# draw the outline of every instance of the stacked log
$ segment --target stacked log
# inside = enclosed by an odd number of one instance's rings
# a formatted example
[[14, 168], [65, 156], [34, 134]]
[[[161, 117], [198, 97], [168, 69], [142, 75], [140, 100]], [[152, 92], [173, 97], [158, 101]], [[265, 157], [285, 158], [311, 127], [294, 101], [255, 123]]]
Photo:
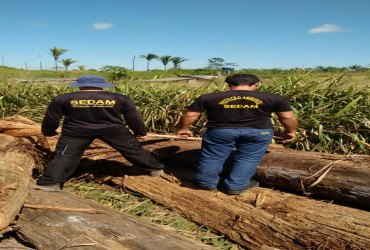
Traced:
[[[304, 248], [325, 249], [370, 249], [370, 215], [368, 211], [334, 204], [305, 197], [265, 188], [255, 188], [250, 190], [242, 196], [228, 196], [220, 192], [211, 192], [199, 190], [192, 186], [189, 178], [198, 156], [200, 145], [200, 141], [167, 140], [150, 140], [145, 142], [145, 147], [152, 151], [163, 151], [167, 148], [172, 149], [161, 154], [168, 158], [172, 158], [172, 164], [164, 176], [157, 178], [142, 176], [109, 177], [103, 179], [111, 181], [122, 187], [137, 191], [171, 208], [196, 222], [203, 224], [225, 235], [232, 240], [249, 249], [259, 249], [263, 247], [272, 247], [286, 249], [300, 249]], [[348, 205], [361, 203], [367, 205], [369, 200], [369, 181], [370, 165], [369, 156], [354, 156], [350, 157], [316, 153], [309, 153], [271, 147], [258, 168], [256, 177], [265, 184], [278, 187], [273, 181], [288, 190], [290, 185], [295, 192], [309, 192], [320, 195], [329, 200], [343, 200], [348, 201]], [[118, 164], [117, 160], [122, 158], [118, 153], [103, 144], [95, 143], [92, 148], [86, 152], [85, 157], [95, 160], [103, 158], [108, 165], [106, 169], [99, 165], [99, 170], [104, 169], [104, 174], [109, 176], [109, 166]], [[118, 172], [114, 176], [124, 176], [124, 171]], [[348, 181], [339, 181], [341, 178]]]
[[34, 167], [34, 162], [35, 160], [31, 154], [25, 153], [25, 146], [21, 141], [21, 140], [8, 135], [0, 134], [0, 198], [1, 196], [0, 205], [0, 231], [5, 230], [8, 225], [11, 224], [21, 209], [28, 193], [28, 186], [31, 179], [32, 171]]

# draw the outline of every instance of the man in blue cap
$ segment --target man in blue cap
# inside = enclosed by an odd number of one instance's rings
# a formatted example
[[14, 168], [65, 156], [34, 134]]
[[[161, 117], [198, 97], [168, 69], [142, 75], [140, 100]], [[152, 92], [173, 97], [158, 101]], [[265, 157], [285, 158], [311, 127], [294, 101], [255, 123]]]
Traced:
[[61, 135], [58, 141], [55, 152], [55, 158], [48, 164], [44, 173], [32, 187], [44, 191], [60, 191], [61, 185], [69, 179], [77, 168], [85, 149], [91, 144], [94, 139], [99, 139], [103, 141], [114, 148], [133, 164], [146, 171], [151, 176], [158, 176], [162, 174], [164, 165], [159, 163], [151, 154], [143, 149], [138, 139], [146, 137], [146, 132], [144, 123], [133, 102], [128, 96], [110, 92], [103, 91], [103, 88], [115, 87], [115, 85], [106, 81], [103, 77], [94, 75], [86, 75], [78, 78], [77, 80], [69, 85], [79, 88], [81, 91], [64, 94], [54, 97], [51, 101], [47, 109], [41, 128], [43, 135], [48, 136], [58, 135], [56, 131], [63, 116], [64, 118]]

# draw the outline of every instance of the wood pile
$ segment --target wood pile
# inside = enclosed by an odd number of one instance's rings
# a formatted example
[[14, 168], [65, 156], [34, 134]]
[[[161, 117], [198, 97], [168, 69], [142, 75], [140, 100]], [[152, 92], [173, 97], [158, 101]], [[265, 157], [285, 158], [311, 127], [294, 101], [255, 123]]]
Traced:
[[[240, 196], [229, 196], [222, 193], [197, 190], [191, 183], [194, 173], [194, 167], [199, 154], [200, 140], [182, 140], [171, 138], [162, 138], [154, 137], [143, 142], [144, 147], [169, 165], [165, 175], [158, 178], [141, 175], [127, 175], [127, 169], [135, 169], [114, 150], [99, 141], [94, 142], [85, 153], [86, 162], [81, 164], [80, 174], [89, 173], [97, 181], [106, 181], [141, 193], [154, 200], [171, 208], [190, 219], [211, 228], [248, 249], [258, 249], [270, 247], [284, 249], [300, 249], [304, 248], [321, 249], [370, 249], [370, 156], [360, 155], [352, 157], [318, 153], [299, 152], [278, 147], [270, 147], [258, 169], [256, 177], [264, 187], [254, 188]], [[37, 125], [25, 126], [13, 123], [11, 127], [0, 121], [0, 131], [10, 134], [36, 137], [44, 146], [48, 144], [55, 145], [55, 139], [42, 142]], [[34, 130], [29, 134], [16, 132], [14, 128]], [[317, 200], [298, 194], [313, 195], [324, 200]], [[280, 189], [291, 193], [275, 190]]]

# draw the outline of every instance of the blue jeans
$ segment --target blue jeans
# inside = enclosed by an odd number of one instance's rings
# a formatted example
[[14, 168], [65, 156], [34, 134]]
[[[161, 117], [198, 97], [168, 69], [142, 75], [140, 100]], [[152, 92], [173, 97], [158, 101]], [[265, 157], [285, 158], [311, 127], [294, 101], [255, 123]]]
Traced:
[[[257, 166], [263, 157], [272, 138], [273, 134], [273, 129], [239, 128], [212, 128], [207, 130], [203, 138], [200, 158], [197, 167], [197, 171], [195, 181], [201, 187], [207, 189], [215, 189], [220, 185], [229, 190], [240, 190], [246, 188], [249, 184], [256, 171]], [[235, 150], [232, 168], [225, 178], [224, 182], [220, 184], [220, 176], [225, 162], [233, 150]]]

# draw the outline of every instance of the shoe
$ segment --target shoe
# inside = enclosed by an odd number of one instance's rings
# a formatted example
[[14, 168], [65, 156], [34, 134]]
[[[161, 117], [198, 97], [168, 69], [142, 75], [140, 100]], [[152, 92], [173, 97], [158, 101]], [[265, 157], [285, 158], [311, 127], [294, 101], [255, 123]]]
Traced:
[[251, 180], [249, 184], [246, 188], [238, 190], [225, 190], [225, 193], [229, 195], [239, 195], [243, 193], [249, 189], [252, 188], [257, 187], [259, 186], [259, 182], [254, 180]]
[[61, 191], [61, 187], [60, 187], [61, 185], [59, 183], [50, 185], [38, 185], [35, 183], [31, 183], [30, 182], [29, 187], [34, 189], [43, 191], [48, 192], [57, 192]]
[[149, 172], [149, 176], [156, 177], [160, 176], [164, 174], [164, 172], [161, 168], [161, 170], [154, 170]]

